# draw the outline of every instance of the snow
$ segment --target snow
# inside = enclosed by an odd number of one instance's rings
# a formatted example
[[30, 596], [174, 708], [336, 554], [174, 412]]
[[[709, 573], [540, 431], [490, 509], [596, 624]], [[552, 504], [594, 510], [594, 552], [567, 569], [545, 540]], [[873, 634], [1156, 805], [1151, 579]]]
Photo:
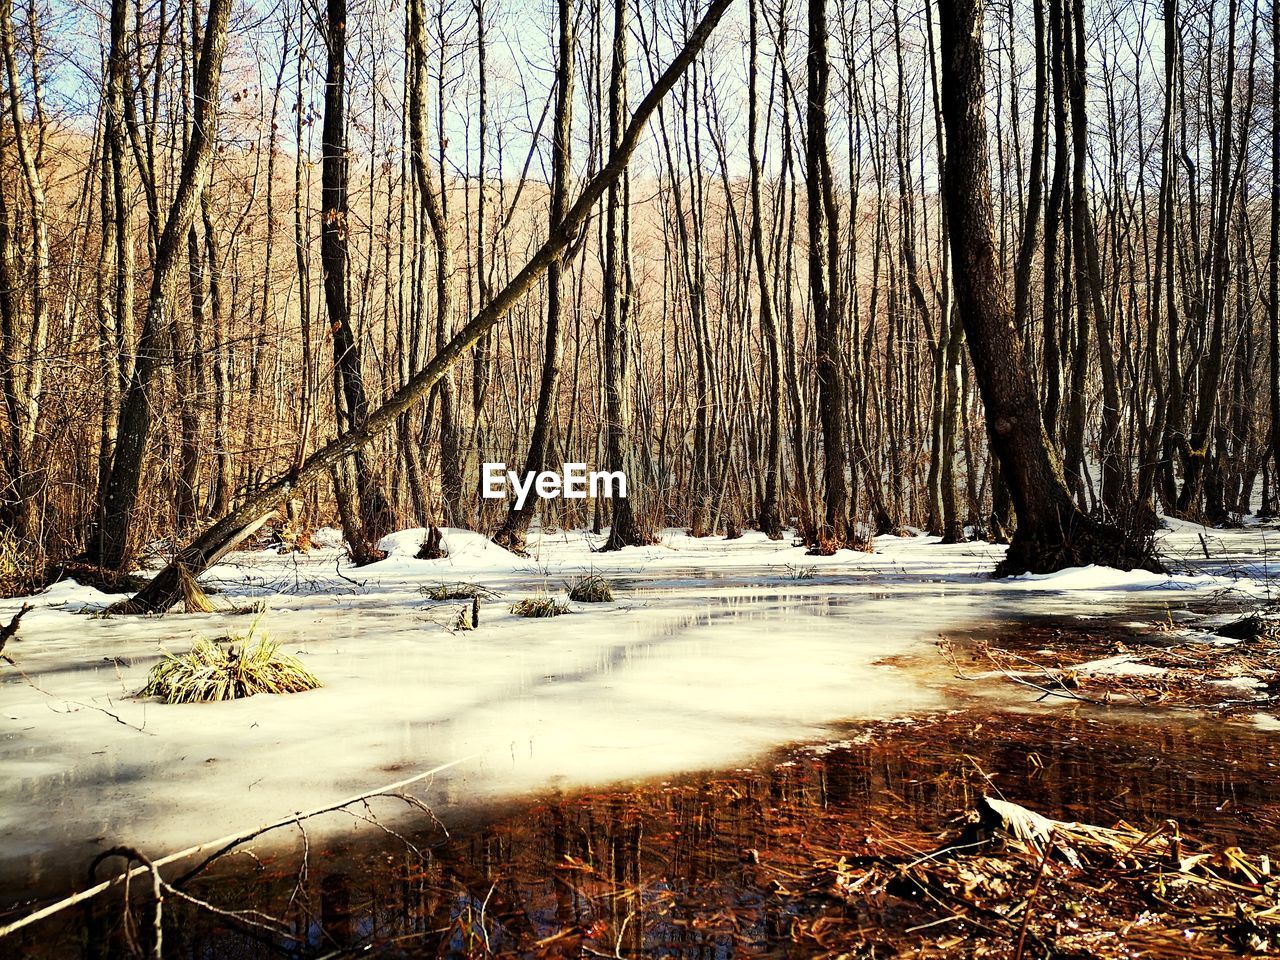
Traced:
[[1075, 590], [1133, 590], [1193, 588], [1216, 585], [1217, 578], [1205, 575], [1190, 576], [1155, 573], [1143, 570], [1123, 571], [1108, 567], [1092, 565], [1081, 567], [1069, 568], [1049, 574], [1025, 574], [1010, 579], [1011, 586], [1034, 589]]
[[376, 547], [388, 554], [386, 559], [361, 569], [362, 574], [375, 572], [383, 575], [394, 572], [422, 573], [428, 570], [437, 571], [440, 576], [451, 577], [463, 574], [483, 574], [512, 573], [536, 570], [536, 565], [505, 550], [478, 533], [456, 528], [442, 528], [442, 545], [447, 555], [437, 560], [425, 561], [415, 560], [427, 532], [425, 528], [413, 528], [385, 536]]
[[1165, 668], [1146, 664], [1129, 655], [1122, 654], [1074, 665], [1068, 669], [1077, 673], [1116, 676], [1157, 676], [1167, 672]]
[[1237, 676], [1223, 679], [1210, 680], [1209, 683], [1215, 686], [1232, 689], [1244, 693], [1252, 693], [1266, 686], [1266, 682], [1259, 678], [1251, 676]]
[[[66, 580], [37, 597], [7, 651], [22, 672], [0, 665], [0, 890], [10, 878], [53, 887], [80, 873], [92, 852], [118, 842], [161, 853], [365, 790], [460, 757], [475, 757], [439, 776], [424, 796], [443, 818], [513, 796], [740, 764], [781, 743], [831, 739], [845, 718], [894, 719], [957, 706], [959, 693], [931, 649], [938, 635], [1034, 614], [1101, 615], [1148, 608], [1163, 617], [1169, 605], [1231, 589], [1254, 594], [1270, 588], [1237, 573], [1263, 551], [1263, 530], [1215, 532], [1224, 560], [1175, 577], [1085, 569], [1010, 582], [987, 577], [1001, 549], [985, 543], [942, 545], [933, 537], [878, 538], [875, 552], [808, 557], [801, 546], [750, 532], [734, 542], [665, 531], [656, 545], [608, 554], [596, 552], [603, 538], [578, 531], [533, 532], [528, 558], [516, 557], [469, 531], [445, 529], [446, 559], [416, 561], [423, 530], [407, 530], [382, 540], [387, 559], [357, 570], [323, 530], [308, 556], [249, 551], [232, 554], [205, 576], [221, 609], [263, 605], [262, 626], [326, 684], [316, 692], [219, 704], [171, 706], [134, 698], [163, 649], [184, 652], [197, 637], [246, 631], [254, 615], [224, 613], [127, 618], [101, 614], [116, 598]], [[569, 616], [525, 620], [508, 612], [509, 603], [539, 591], [560, 593], [568, 579], [590, 571], [610, 577], [618, 598], [614, 604], [576, 604]], [[477, 582], [503, 596], [483, 603], [479, 630], [453, 631], [460, 603], [429, 603], [420, 588], [460, 580]], [[1164, 536], [1174, 550], [1200, 549], [1196, 532], [1174, 528]], [[2, 601], [0, 617], [7, 620], [23, 601]]]

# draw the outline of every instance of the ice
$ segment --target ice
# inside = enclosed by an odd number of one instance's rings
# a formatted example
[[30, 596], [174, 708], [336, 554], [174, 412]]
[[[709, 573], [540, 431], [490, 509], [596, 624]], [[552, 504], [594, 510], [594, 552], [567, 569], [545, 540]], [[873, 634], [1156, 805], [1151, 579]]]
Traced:
[[[460, 757], [473, 758], [440, 776], [425, 795], [445, 820], [480, 804], [549, 789], [593, 785], [741, 764], [782, 743], [828, 739], [843, 718], [897, 718], [955, 706], [952, 678], [930, 647], [939, 634], [1037, 613], [1100, 615], [1258, 584], [1214, 573], [1174, 577], [1083, 570], [1009, 583], [987, 577], [1001, 549], [984, 543], [941, 545], [932, 537], [878, 538], [875, 552], [809, 558], [792, 540], [770, 541], [754, 531], [733, 542], [666, 530], [654, 546], [607, 554], [596, 552], [603, 538], [577, 531], [533, 532], [528, 558], [515, 557], [472, 532], [444, 530], [445, 560], [416, 561], [422, 530], [400, 531], [381, 542], [388, 559], [357, 570], [335, 545], [288, 557], [259, 550], [232, 554], [204, 577], [221, 608], [263, 604], [262, 625], [326, 684], [320, 691], [219, 704], [171, 706], [134, 698], [163, 649], [185, 651], [195, 638], [248, 629], [253, 613], [120, 617], [101, 614], [115, 598], [67, 580], [37, 597], [8, 650], [19, 668], [0, 667], [0, 887], [55, 884], [59, 865], [78, 876], [93, 851], [122, 842], [158, 854], [359, 792]], [[614, 581], [617, 603], [575, 605], [573, 614], [529, 621], [507, 612], [512, 601], [539, 591], [561, 592], [567, 579], [590, 570]], [[458, 580], [476, 581], [504, 596], [482, 604], [479, 630], [452, 631], [461, 604], [430, 604], [419, 588]], [[1254, 555], [1259, 541], [1240, 534], [1237, 555]], [[7, 620], [23, 601], [3, 601], [0, 616]]]
[[1157, 676], [1167, 672], [1165, 668], [1144, 663], [1128, 655], [1123, 654], [1081, 663], [1069, 668], [1073, 671], [1086, 674], [1121, 676]]
[[1245, 693], [1251, 693], [1266, 687], [1266, 682], [1258, 677], [1244, 675], [1228, 678], [1210, 680], [1209, 683], [1215, 686], [1230, 688]]

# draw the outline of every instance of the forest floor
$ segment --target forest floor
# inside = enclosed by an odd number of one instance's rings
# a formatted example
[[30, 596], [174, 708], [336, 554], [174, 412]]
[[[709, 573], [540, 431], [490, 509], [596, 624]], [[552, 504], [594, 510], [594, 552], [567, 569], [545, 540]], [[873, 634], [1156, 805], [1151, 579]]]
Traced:
[[[1000, 549], [983, 543], [942, 546], [929, 537], [879, 539], [876, 553], [810, 557], [789, 541], [694, 539], [673, 531], [649, 549], [599, 555], [585, 533], [542, 534], [522, 560], [460, 530], [446, 532], [447, 560], [415, 561], [420, 530], [387, 538], [388, 560], [353, 570], [332, 541], [300, 556], [267, 548], [235, 554], [209, 574], [216, 612], [141, 618], [104, 615], [114, 597], [67, 582], [36, 596], [0, 671], [5, 728], [0, 747], [0, 920], [79, 885], [93, 853], [119, 842], [158, 854], [350, 796], [453, 760], [463, 761], [413, 790], [454, 832], [445, 843], [416, 811], [389, 797], [307, 824], [311, 881], [354, 942], [420, 955], [430, 930], [437, 950], [572, 954], [703, 950], [891, 956], [913, 944], [929, 955], [1010, 956], [1019, 937], [1026, 957], [1042, 955], [1051, 936], [1060, 956], [1109, 956], [1083, 939], [1072, 955], [1062, 927], [1143, 938], [1150, 955], [1189, 956], [1271, 944], [1257, 897], [1275, 896], [1259, 857], [1280, 844], [1274, 737], [1280, 645], [1265, 622], [1221, 633], [1273, 599], [1272, 528], [1215, 531], [1174, 523], [1161, 541], [1172, 575], [1085, 569], [1002, 582], [987, 578]], [[306, 694], [174, 707], [135, 697], [165, 649], [182, 653], [197, 638], [248, 632], [252, 625], [284, 643], [326, 686]], [[1108, 827], [1125, 818], [1140, 831], [1123, 851], [1091, 834], [1001, 842], [1002, 859], [917, 858], [953, 840], [1000, 775], [1020, 785], [999, 795], [1046, 816]], [[224, 895], [246, 876], [262, 895], [222, 902], [225, 909], [297, 907], [298, 829], [254, 842], [256, 866], [208, 880]], [[617, 595], [611, 604], [568, 603], [568, 615], [529, 621], [509, 607], [591, 571], [609, 578]], [[1170, 881], [1169, 833], [1145, 831], [1173, 817], [1189, 835], [1178, 850], [1218, 855], [1192, 864], [1196, 897], [1149, 892], [1153, 869]], [[458, 628], [470, 603], [430, 599], [438, 586], [465, 582], [490, 590], [475, 630]], [[422, 886], [414, 908], [384, 919], [379, 883], [402, 891], [406, 861]], [[1084, 846], [1114, 895], [1080, 899], [1100, 878], [1063, 859], [1069, 842]], [[524, 921], [494, 919], [506, 889], [528, 881]], [[1033, 886], [1044, 905], [1079, 904], [1022, 926]], [[847, 776], [861, 784], [832, 808], [827, 790]], [[314, 952], [346, 935], [322, 921]], [[787, 743], [827, 744], [821, 751], [770, 752]], [[1220, 859], [1227, 845], [1244, 847], [1243, 860]], [[412, 836], [433, 866], [407, 854]], [[1188, 930], [1168, 953], [1169, 930]], [[21, 602], [3, 602], [6, 622]], [[785, 786], [804, 770], [798, 794]]]

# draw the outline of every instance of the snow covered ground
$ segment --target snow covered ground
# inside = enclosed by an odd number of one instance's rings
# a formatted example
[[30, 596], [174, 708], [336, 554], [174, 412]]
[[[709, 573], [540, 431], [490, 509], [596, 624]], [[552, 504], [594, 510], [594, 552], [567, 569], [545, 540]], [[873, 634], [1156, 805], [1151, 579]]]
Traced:
[[[350, 568], [335, 541], [307, 556], [279, 556], [272, 551], [235, 553], [205, 577], [221, 607], [265, 604], [260, 624], [326, 684], [315, 692], [207, 705], [163, 705], [134, 697], [163, 649], [184, 653], [195, 638], [246, 630], [254, 615], [222, 613], [145, 618], [100, 616], [114, 598], [68, 582], [39, 595], [8, 650], [18, 669], [0, 664], [0, 901], [80, 875], [92, 851], [125, 842], [155, 855], [370, 789], [459, 757], [474, 755], [420, 791], [443, 819], [480, 803], [549, 788], [582, 786], [740, 763], [776, 744], [826, 736], [838, 719], [891, 717], [949, 706], [944, 671], [904, 667], [941, 633], [1032, 614], [1091, 616], [1157, 603], [1174, 606], [1230, 591], [1270, 595], [1269, 530], [1212, 531], [1174, 523], [1162, 547], [1187, 572], [1168, 576], [1087, 568], [999, 583], [986, 578], [1001, 549], [982, 543], [942, 546], [932, 538], [881, 538], [876, 553], [807, 557], [802, 548], [749, 533], [737, 540], [695, 539], [671, 530], [653, 547], [612, 554], [592, 553], [593, 537], [579, 532], [533, 535], [530, 559], [516, 558], [472, 533], [446, 531], [447, 560], [416, 561], [421, 530], [387, 537], [388, 559], [361, 569]], [[619, 593], [612, 605], [572, 605], [572, 614], [542, 621], [509, 614], [509, 603], [542, 590], [562, 593], [565, 580], [589, 570], [609, 576]], [[420, 588], [460, 580], [479, 583], [503, 596], [484, 603], [479, 630], [453, 630], [460, 603], [430, 603]], [[3, 601], [0, 616], [6, 622], [22, 601]], [[339, 816], [330, 829], [354, 829], [360, 822]]]

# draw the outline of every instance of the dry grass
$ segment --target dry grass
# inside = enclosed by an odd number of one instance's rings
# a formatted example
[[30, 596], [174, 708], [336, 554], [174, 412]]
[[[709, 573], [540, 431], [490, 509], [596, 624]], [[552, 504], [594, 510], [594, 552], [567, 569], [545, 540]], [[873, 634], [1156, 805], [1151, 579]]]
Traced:
[[510, 611], [518, 616], [530, 618], [546, 618], [558, 616], [570, 612], [566, 604], [559, 600], [546, 594], [539, 594], [524, 599], [512, 605]]
[[805, 565], [787, 564], [785, 567], [785, 573], [784, 578], [788, 580], [799, 581], [813, 579], [816, 574], [816, 566], [810, 565]]
[[12, 531], [7, 529], [0, 532], [0, 596], [9, 597], [28, 595], [43, 587], [43, 580], [37, 560], [29, 546], [24, 546]]
[[178, 578], [183, 600], [183, 609], [185, 613], [215, 613], [215, 608], [205, 592], [200, 586], [195, 577], [189, 572], [185, 566], [178, 565]]
[[566, 584], [570, 601], [590, 603], [609, 603], [615, 600], [610, 583], [603, 577], [596, 575], [587, 575], [575, 579]]
[[321, 682], [303, 666], [297, 658], [279, 652], [279, 644], [261, 636], [255, 636], [256, 624], [247, 634], [227, 636], [219, 643], [200, 637], [189, 652], [183, 655], [175, 655], [166, 651], [163, 659], [150, 670], [147, 683], [138, 696], [153, 696], [169, 704], [184, 703], [217, 702], [248, 697], [260, 693], [279, 694], [301, 692], [322, 686]]
[[419, 589], [420, 594], [429, 600], [438, 601], [471, 600], [475, 599], [488, 600], [497, 598], [501, 595], [478, 584], [465, 582], [446, 583], [442, 582], [433, 586], [424, 586]]

